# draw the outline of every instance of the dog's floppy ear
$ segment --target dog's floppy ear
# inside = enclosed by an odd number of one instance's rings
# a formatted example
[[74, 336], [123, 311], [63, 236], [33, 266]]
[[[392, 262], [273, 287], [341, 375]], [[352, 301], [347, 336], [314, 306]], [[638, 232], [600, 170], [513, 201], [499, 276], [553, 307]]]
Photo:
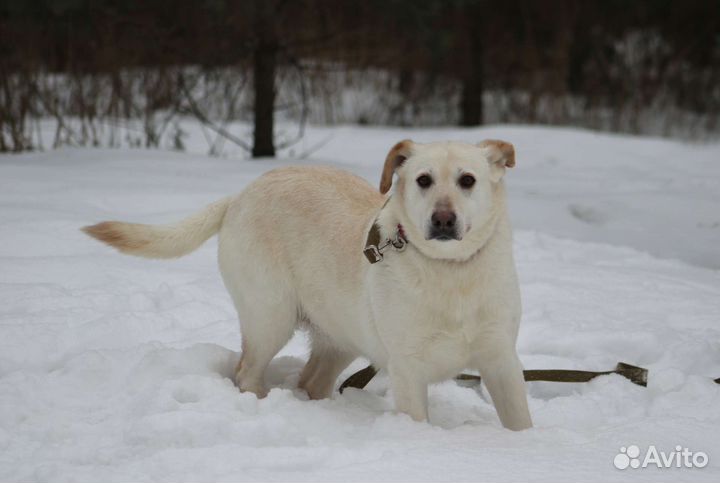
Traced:
[[484, 140], [478, 146], [483, 149], [490, 164], [490, 177], [492, 182], [498, 182], [502, 177], [505, 172], [505, 167], [510, 168], [515, 166], [515, 151], [512, 144], [499, 140]]
[[389, 151], [384, 164], [379, 187], [381, 193], [384, 194], [388, 192], [392, 186], [393, 176], [397, 168], [401, 166], [410, 155], [413, 144], [412, 140], [404, 140], [399, 142]]

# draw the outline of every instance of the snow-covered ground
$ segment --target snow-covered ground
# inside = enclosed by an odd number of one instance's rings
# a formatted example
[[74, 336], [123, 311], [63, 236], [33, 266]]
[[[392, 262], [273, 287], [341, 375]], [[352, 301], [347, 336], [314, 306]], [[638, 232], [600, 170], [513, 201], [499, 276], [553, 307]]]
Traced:
[[[203, 155], [140, 150], [71, 149], [0, 157], [0, 481], [719, 481], [720, 472], [720, 386], [712, 382], [720, 370], [720, 147], [547, 128], [502, 127], [468, 130], [411, 130], [342, 128], [312, 128], [295, 153], [322, 143], [310, 158], [256, 161], [210, 158]], [[192, 255], [176, 261], [151, 261], [122, 256], [79, 233], [80, 226], [108, 218], [157, 223], [175, 220], [224, 195], [235, 192], [269, 168], [292, 163], [340, 165], [377, 183], [383, 157], [393, 143], [408, 136], [416, 140], [501, 138], [516, 144], [519, 165], [507, 175], [516, 237], [515, 247], [525, 309], [518, 346], [526, 368], [610, 369], [620, 360], [650, 369], [648, 388], [637, 387], [618, 376], [601, 377], [588, 384], [529, 383], [530, 402], [535, 428], [518, 434], [502, 429], [484, 391], [447, 382], [430, 388], [431, 424], [421, 424], [394, 413], [386, 379], [380, 376], [364, 391], [352, 390], [326, 401], [310, 401], [294, 387], [307, 351], [300, 333], [272, 363], [267, 382], [274, 388], [265, 400], [238, 393], [228, 377], [238, 357], [240, 338], [235, 313], [216, 269], [214, 239]], [[633, 444], [671, 453], [677, 445], [709, 455], [706, 468], [616, 469], [612, 463], [620, 448]], [[203, 150], [197, 133], [188, 142], [191, 152]], [[358, 360], [344, 376], [365, 365]]]

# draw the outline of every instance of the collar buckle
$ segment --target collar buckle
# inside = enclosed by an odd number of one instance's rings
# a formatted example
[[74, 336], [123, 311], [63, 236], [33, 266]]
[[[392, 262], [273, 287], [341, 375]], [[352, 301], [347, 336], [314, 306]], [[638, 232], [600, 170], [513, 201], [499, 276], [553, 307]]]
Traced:
[[403, 235], [399, 231], [394, 239], [386, 239], [382, 245], [378, 246], [373, 244], [369, 244], [364, 248], [363, 253], [371, 264], [377, 263], [383, 260], [384, 258], [383, 252], [390, 248], [397, 252], [403, 252], [407, 246], [407, 241]]
[[394, 240], [388, 240], [394, 250], [398, 252], [402, 252], [406, 249], [407, 245], [407, 241], [400, 232], [399, 232]]
[[372, 264], [382, 261], [384, 257], [379, 248], [375, 245], [369, 245], [364, 248], [363, 252], [368, 261]]

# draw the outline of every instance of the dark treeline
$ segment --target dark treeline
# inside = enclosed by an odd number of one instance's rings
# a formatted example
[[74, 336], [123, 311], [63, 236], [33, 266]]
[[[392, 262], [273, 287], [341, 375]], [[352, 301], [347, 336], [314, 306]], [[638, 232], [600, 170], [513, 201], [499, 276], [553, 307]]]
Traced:
[[[346, 82], [367, 83], [392, 93], [392, 102], [383, 105], [383, 115], [340, 119], [370, 123], [413, 124], [452, 123], [469, 127], [487, 122], [513, 122], [570, 124], [631, 132], [647, 132], [650, 123], [662, 134], [672, 134], [681, 123], [687, 132], [717, 133], [720, 108], [720, 2], [716, 0], [653, 1], [587, 0], [244, 0], [0, 0], [0, 151], [19, 151], [39, 146], [37, 121], [50, 118], [55, 121], [54, 145], [115, 145], [125, 142], [155, 147], [168, 136], [181, 149], [182, 131], [177, 118], [190, 116], [217, 135], [248, 148], [255, 156], [274, 155], [275, 149], [293, 141], [273, 136], [276, 118], [293, 119], [301, 125], [309, 118], [317, 119], [322, 99], [331, 102]], [[118, 139], [111, 127], [132, 119], [143, 123], [139, 135]], [[253, 121], [254, 131], [252, 142], [229, 128], [231, 121]], [[338, 120], [327, 114], [322, 122]]]

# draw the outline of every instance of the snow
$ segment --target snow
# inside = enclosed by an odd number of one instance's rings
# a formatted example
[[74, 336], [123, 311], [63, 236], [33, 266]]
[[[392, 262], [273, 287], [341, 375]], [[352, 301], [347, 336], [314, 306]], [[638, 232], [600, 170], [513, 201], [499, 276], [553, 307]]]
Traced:
[[[0, 157], [0, 481], [647, 481], [717, 481], [720, 476], [720, 386], [712, 382], [720, 373], [720, 147], [561, 129], [510, 126], [468, 130], [412, 130], [345, 127], [311, 129], [302, 144], [278, 160], [252, 161], [204, 156], [200, 133], [190, 134], [189, 154], [133, 149], [69, 149]], [[430, 388], [431, 423], [416, 423], [394, 412], [385, 376], [380, 375], [363, 391], [351, 390], [330, 400], [312, 401], [294, 387], [306, 354], [304, 335], [298, 334], [272, 363], [266, 380], [273, 389], [265, 400], [239, 393], [228, 378], [238, 357], [240, 338], [235, 312], [217, 271], [214, 239], [187, 258], [168, 262], [124, 257], [84, 236], [77, 228], [102, 219], [121, 219], [153, 223], [173, 221], [218, 198], [236, 192], [267, 169], [286, 164], [335, 164], [377, 182], [382, 161], [391, 144], [408, 136], [417, 140], [502, 138], [516, 144], [519, 165], [507, 175], [524, 309], [518, 347], [525, 367], [610, 370], [619, 360], [650, 369], [648, 388], [634, 386], [619, 376], [600, 377], [587, 384], [529, 383], [530, 406], [536, 428], [516, 434], [501, 427], [484, 389], [447, 382]], [[615, 469], [612, 458], [631, 443], [668, 452], [678, 445], [709, 454], [706, 468]], [[319, 142], [323, 146], [307, 159], [293, 159]], [[365, 366], [359, 359], [343, 375]]]

